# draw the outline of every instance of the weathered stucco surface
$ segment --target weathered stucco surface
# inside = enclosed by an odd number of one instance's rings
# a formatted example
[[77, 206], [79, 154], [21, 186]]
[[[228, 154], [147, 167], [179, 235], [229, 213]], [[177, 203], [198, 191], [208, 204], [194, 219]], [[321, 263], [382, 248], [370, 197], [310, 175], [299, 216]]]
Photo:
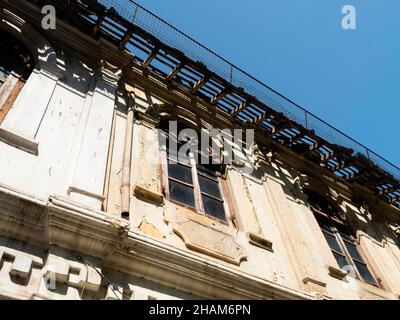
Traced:
[[[35, 299], [275, 299], [400, 299], [400, 258], [399, 239], [395, 231], [398, 213], [378, 206], [363, 207], [351, 202], [352, 190], [321, 174], [317, 180], [332, 189], [340, 208], [353, 219], [361, 247], [382, 286], [376, 287], [342, 274], [306, 201], [300, 181], [304, 174], [318, 177], [319, 173], [308, 172], [306, 162], [283, 154], [263, 151], [252, 174], [248, 174], [235, 165], [229, 166], [224, 180], [229, 206], [229, 221], [224, 223], [168, 201], [164, 191], [163, 153], [156, 127], [162, 117], [176, 116], [209, 128], [221, 125], [221, 121], [203, 108], [204, 118], [193, 113], [193, 101], [177, 106], [167, 99], [170, 91], [142, 84], [122, 74], [122, 68], [112, 65], [104, 59], [96, 61], [70, 48], [68, 28], [64, 25], [57, 35], [40, 35], [36, 20], [27, 20], [25, 30], [34, 30], [54, 51], [65, 70], [54, 67], [36, 68], [24, 87], [0, 128], [4, 137], [0, 141], [0, 298]], [[128, 101], [124, 89], [132, 95], [134, 112], [131, 155], [125, 158]], [[124, 159], [129, 159], [129, 196], [126, 200], [121, 194]], [[30, 7], [23, 9], [10, 4], [9, 8], [22, 17], [39, 14]], [[128, 200], [130, 216], [121, 216], [121, 203]], [[86, 43], [93, 52], [101, 50], [102, 42]]]

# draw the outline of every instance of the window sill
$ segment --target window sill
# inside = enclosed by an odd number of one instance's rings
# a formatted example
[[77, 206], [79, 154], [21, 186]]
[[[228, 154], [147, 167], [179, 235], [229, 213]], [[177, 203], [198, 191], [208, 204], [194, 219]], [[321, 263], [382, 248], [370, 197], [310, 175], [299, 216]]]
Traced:
[[205, 224], [208, 225], [216, 226], [216, 224], [226, 227], [231, 227], [231, 226], [227, 221], [219, 219], [213, 216], [206, 214], [200, 213], [196, 208], [186, 205], [174, 200], [170, 199], [167, 198], [168, 202], [169, 202], [178, 208], [182, 208], [182, 212], [188, 212], [192, 220], [196, 220], [198, 222], [203, 221], [207, 221], [209, 222]]
[[221, 260], [225, 262], [239, 266], [243, 260], [247, 259], [245, 250], [241, 247], [237, 241], [237, 232], [233, 227], [229, 226], [203, 215], [201, 215], [169, 202], [167, 202], [165, 213], [165, 221], [172, 226], [173, 232], [182, 239], [187, 249]]
[[[328, 266], [329, 274], [331, 276], [337, 279], [348, 282], [346, 275], [347, 277], [348, 275], [349, 274], [344, 271], [333, 266]], [[358, 278], [352, 277], [353, 278], [358, 282], [361, 283], [363, 287], [367, 288], [371, 288], [374, 290], [381, 290], [385, 291], [379, 284], [375, 284], [368, 282], [365, 281]]]
[[363, 284], [361, 284], [362, 292], [370, 296], [369, 299], [377, 298], [381, 299], [385, 299], [390, 300], [388, 299], [393, 299], [393, 295], [396, 299], [396, 297], [400, 298], [400, 297], [396, 296], [396, 294], [388, 291], [384, 288], [379, 286], [380, 285], [374, 285], [370, 283], [356, 279]]
[[39, 144], [38, 142], [25, 137], [21, 135], [11, 131], [4, 128], [0, 128], [0, 141], [1, 141], [9, 145], [19, 149], [23, 151], [27, 152], [36, 156], [38, 155], [38, 148]]

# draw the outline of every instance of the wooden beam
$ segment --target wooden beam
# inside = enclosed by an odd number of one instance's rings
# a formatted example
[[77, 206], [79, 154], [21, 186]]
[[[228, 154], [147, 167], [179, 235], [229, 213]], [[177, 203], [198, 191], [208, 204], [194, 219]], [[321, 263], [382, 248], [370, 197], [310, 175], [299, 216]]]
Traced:
[[98, 17], [96, 23], [93, 27], [92, 32], [91, 30], [91, 35], [95, 37], [100, 29], [101, 26], [104, 21], [105, 15], [101, 14], [102, 15], [98, 15]]
[[340, 170], [350, 169], [353, 165], [349, 163], [347, 163], [343, 161], [342, 160], [339, 164], [331, 165], [332, 169], [332, 171], [342, 171]]
[[[342, 179], [349, 180], [353, 178], [358, 175], [358, 173], [353, 171], [349, 172], [350, 171], [347, 171], [343, 172], [340, 173], [345, 174], [341, 177], [344, 178]], [[347, 169], [345, 168], [343, 169], [341, 170], [343, 170]]]
[[209, 75], [205, 75], [204, 77], [195, 84], [191, 90], [191, 92], [194, 94], [195, 93], [210, 80], [210, 76]]
[[122, 50], [123, 50], [130, 39], [133, 33], [131, 30], [128, 30], [125, 34], [123, 38], [122, 37], [121, 41], [119, 45], [119, 49]]
[[231, 111], [231, 115], [234, 116], [235, 116], [242, 111], [248, 108], [251, 103], [251, 102], [247, 100], [243, 102], [238, 106]]
[[318, 141], [317, 141], [313, 142], [313, 143], [309, 145], [309, 148], [307, 153], [316, 151], [319, 147], [320, 146]]
[[368, 179], [368, 172], [367, 170], [363, 170], [361, 171], [356, 175], [355, 176], [350, 178], [349, 181], [354, 182], [359, 182], [357, 181], [363, 178]]
[[226, 88], [224, 89], [219, 93], [211, 99], [211, 104], [214, 105], [220, 100], [227, 96], [231, 91], [229, 90], [231, 89]]
[[293, 122], [289, 120], [285, 122], [279, 127], [274, 129], [272, 132], [273, 135], [279, 134], [280, 132], [288, 128], [292, 123]]
[[[309, 137], [308, 141], [313, 143], [311, 144], [308, 152], [315, 152], [316, 154], [316, 151], [319, 147], [323, 145], [323, 140], [316, 136], [313, 130], [306, 130], [306, 135]], [[318, 155], [319, 157], [319, 154]]]
[[267, 112], [265, 113], [264, 113], [256, 118], [250, 121], [250, 123], [255, 124], [253, 125], [257, 125], [269, 118], [271, 117], [271, 113]]
[[305, 136], [307, 132], [306, 131], [302, 131], [290, 140], [291, 144], [293, 144], [305, 137]]
[[328, 161], [334, 159], [337, 155], [337, 154], [334, 149], [333, 151], [332, 151], [325, 155], [323, 154], [321, 154], [321, 163], [324, 167]]
[[185, 64], [185, 63], [181, 61], [167, 76], [166, 79], [166, 81], [170, 81], [181, 71]]
[[375, 193], [377, 191], [376, 189], [378, 185], [381, 185], [389, 183], [385, 178], [385, 177], [380, 176], [382, 177], [376, 177], [369, 180], [366, 184], [368, 188], [373, 189], [374, 189]]
[[392, 196], [389, 200], [389, 203], [392, 203], [400, 201], [400, 195], [397, 196], [393, 197]]
[[154, 58], [155, 58], [159, 51], [159, 47], [157, 45], [151, 52], [143, 63], [142, 66], [142, 68], [147, 69], [148, 67], [151, 63]]
[[395, 185], [395, 186], [382, 190], [380, 190], [378, 191], [378, 195], [384, 195], [395, 192], [396, 190], [400, 190], [400, 186], [399, 185]]

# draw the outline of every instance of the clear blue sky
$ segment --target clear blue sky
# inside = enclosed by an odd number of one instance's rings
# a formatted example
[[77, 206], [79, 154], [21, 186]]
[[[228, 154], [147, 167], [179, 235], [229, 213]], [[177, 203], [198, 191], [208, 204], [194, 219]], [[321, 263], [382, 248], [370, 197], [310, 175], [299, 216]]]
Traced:
[[[232, 0], [137, 0], [137, 2], [265, 83], [341, 130], [395, 164], [400, 167], [399, 119], [400, 114], [400, 0], [248, 0], [244, 1]], [[341, 8], [347, 4], [355, 5], [357, 16], [357, 30], [343, 30], [341, 26]]]

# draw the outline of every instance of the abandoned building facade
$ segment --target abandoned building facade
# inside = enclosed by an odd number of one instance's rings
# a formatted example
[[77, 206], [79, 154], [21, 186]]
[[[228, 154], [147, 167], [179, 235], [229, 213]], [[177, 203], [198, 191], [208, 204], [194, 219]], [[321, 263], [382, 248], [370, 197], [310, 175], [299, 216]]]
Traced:
[[[244, 77], [239, 77], [236, 69], [225, 74], [213, 61], [195, 59], [190, 51], [176, 45], [168, 37], [168, 29], [183, 35], [136, 4], [128, 1], [55, 1], [0, 0], [0, 299], [372, 299], [400, 299], [400, 190], [396, 168], [356, 149], [330, 140], [320, 134], [307, 113], [305, 123], [300, 123], [278, 106], [292, 103], [265, 86], [265, 95], [252, 92]], [[181, 146], [182, 142], [171, 130], [171, 125], [207, 135], [214, 128], [254, 134], [254, 142], [231, 140], [238, 155], [226, 162], [204, 164], [194, 161], [194, 152], [184, 153], [187, 162], [175, 158], [169, 147], [174, 142]], [[44, 4], [52, 4], [58, 12], [56, 29], [42, 29]], [[226, 151], [227, 139], [210, 137]], [[211, 158], [216, 152], [210, 144], [205, 157]], [[200, 56], [207, 49], [196, 43]]]

